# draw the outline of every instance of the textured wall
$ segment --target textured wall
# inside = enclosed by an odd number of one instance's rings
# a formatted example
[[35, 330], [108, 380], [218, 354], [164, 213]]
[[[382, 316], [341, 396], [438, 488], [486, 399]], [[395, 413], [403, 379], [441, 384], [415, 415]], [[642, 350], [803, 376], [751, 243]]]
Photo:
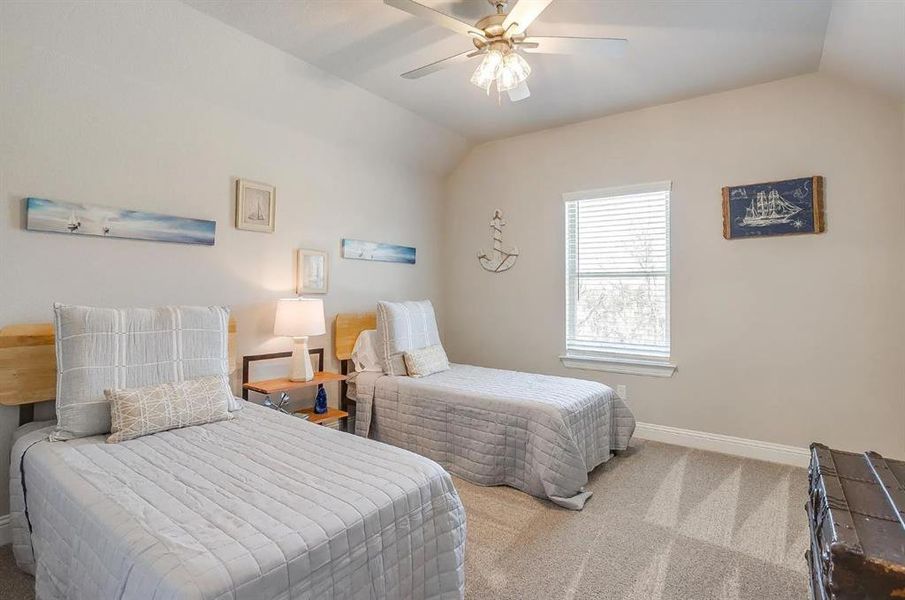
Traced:
[[[817, 440], [854, 450], [872, 449], [905, 458], [905, 267], [905, 197], [902, 106], [821, 75], [809, 75], [567, 126], [475, 147], [450, 178], [445, 223], [445, 337], [452, 360], [595, 379], [611, 384], [628, 384], [628, 401], [640, 421], [798, 446]], [[564, 257], [563, 192], [666, 180], [673, 181], [671, 212], [671, 305], [673, 358], [679, 370], [671, 379], [627, 376], [562, 368], [558, 359], [564, 348]], [[827, 227], [826, 234], [727, 241], [721, 235], [721, 186], [814, 175], [825, 176]], [[503, 208], [508, 224], [505, 241], [522, 250], [517, 266], [501, 276], [483, 272], [475, 259], [476, 249], [489, 247], [488, 222], [494, 208]]]
[[[276, 298], [294, 294], [296, 248], [324, 249], [331, 253], [330, 293], [324, 298], [328, 316], [340, 311], [372, 309], [377, 298], [434, 298], [439, 289], [437, 238], [443, 190], [441, 179], [465, 149], [463, 140], [371, 94], [335, 78], [177, 2], [0, 3], [0, 320], [0, 324], [49, 321], [53, 301], [101, 305], [230, 304], [239, 320], [239, 354], [287, 350], [289, 341], [271, 336]], [[215, 247], [79, 237], [24, 231], [22, 199], [27, 196], [95, 203], [218, 221]], [[263, 181], [277, 186], [277, 232], [271, 235], [234, 229], [233, 189], [236, 176]], [[340, 237], [371, 239], [417, 246], [417, 266], [340, 260]], [[17, 419], [15, 408], [0, 411], [0, 446], [5, 452]], [[0, 493], [0, 515], [7, 513], [6, 491]], [[329, 348], [329, 335], [310, 344]]]

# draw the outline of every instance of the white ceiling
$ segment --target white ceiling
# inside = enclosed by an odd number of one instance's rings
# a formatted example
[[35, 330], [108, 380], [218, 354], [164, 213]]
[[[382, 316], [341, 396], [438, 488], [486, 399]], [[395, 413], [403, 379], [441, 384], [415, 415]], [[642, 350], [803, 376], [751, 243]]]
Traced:
[[[472, 141], [483, 141], [814, 71], [819, 65], [831, 4], [824, 0], [555, 0], [528, 31], [534, 35], [587, 35], [628, 38], [630, 45], [622, 58], [530, 54], [526, 57], [534, 70], [529, 80], [532, 96], [523, 102], [498, 105], [495, 93], [488, 97], [467, 81], [477, 63], [461, 64], [418, 80], [403, 80], [399, 74], [471, 48], [470, 40], [383, 4], [380, 0], [185, 0], [188, 4], [224, 22], [463, 135]], [[427, 5], [472, 23], [493, 11], [487, 0], [422, 1]]]

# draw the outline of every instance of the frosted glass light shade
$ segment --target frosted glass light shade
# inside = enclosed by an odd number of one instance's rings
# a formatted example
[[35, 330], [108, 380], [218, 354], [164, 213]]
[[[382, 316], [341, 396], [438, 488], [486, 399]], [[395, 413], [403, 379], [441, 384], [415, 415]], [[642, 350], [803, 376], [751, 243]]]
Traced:
[[518, 86], [518, 81], [514, 72], [510, 69], [505, 67], [500, 69], [499, 75], [497, 79], [497, 86], [499, 93], [513, 89]]
[[496, 82], [498, 93], [514, 90], [526, 81], [531, 72], [531, 67], [524, 58], [511, 48], [505, 52], [495, 49], [491, 49], [485, 54], [484, 58], [472, 75], [471, 83], [485, 90], [488, 94], [491, 86]]
[[300, 298], [280, 299], [278, 302], [274, 326], [274, 336], [298, 337], [322, 335], [326, 333], [323, 302], [320, 298]]
[[525, 81], [531, 73], [531, 68], [527, 61], [519, 54], [515, 51], [511, 51], [504, 57], [502, 69], [509, 71], [516, 81], [516, 85]]
[[501, 51], [492, 48], [484, 57], [482, 61], [474, 72], [470, 81], [475, 85], [483, 89], [489, 93], [489, 88], [496, 79], [503, 61], [503, 55]]

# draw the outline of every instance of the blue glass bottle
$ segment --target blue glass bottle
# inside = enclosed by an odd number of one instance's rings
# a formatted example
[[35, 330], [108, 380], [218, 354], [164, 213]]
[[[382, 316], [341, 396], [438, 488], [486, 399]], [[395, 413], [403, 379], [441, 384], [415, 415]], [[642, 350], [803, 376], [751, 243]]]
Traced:
[[326, 413], [328, 409], [327, 404], [327, 394], [324, 386], [319, 384], [314, 408], [314, 412], [318, 414], [322, 414]]

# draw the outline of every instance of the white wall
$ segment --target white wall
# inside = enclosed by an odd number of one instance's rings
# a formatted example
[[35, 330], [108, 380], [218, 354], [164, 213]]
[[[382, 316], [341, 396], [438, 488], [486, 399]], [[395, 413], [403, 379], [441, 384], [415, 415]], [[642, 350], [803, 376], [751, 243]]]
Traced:
[[[178, 2], [3, 2], [0, 10], [0, 324], [50, 321], [53, 301], [102, 305], [223, 304], [232, 306], [238, 319], [240, 354], [286, 350], [289, 341], [272, 337], [274, 300], [294, 293], [295, 248], [327, 249], [331, 255], [331, 289], [325, 300], [328, 316], [341, 311], [372, 309], [376, 299], [436, 297], [439, 290], [438, 230], [443, 190], [441, 178], [464, 151], [464, 140], [408, 112], [245, 35]], [[217, 220], [216, 246], [210, 247], [67, 236], [24, 231], [22, 201], [27, 195]], [[277, 186], [277, 231], [273, 235], [235, 230], [233, 191], [236, 176], [264, 181]], [[415, 266], [339, 259], [341, 236], [416, 245], [419, 259]], [[0, 456], [8, 453], [9, 436], [17, 421], [15, 408], [0, 411]], [[329, 336], [312, 340], [312, 346], [330, 347]], [[6, 491], [0, 493], [0, 515], [7, 513]], [[0, 480], [6, 481], [6, 462], [0, 460]]]
[[[905, 457], [905, 184], [901, 106], [821, 75], [809, 75], [567, 126], [487, 144], [473, 149], [449, 179], [445, 222], [444, 337], [453, 360], [499, 367], [566, 375], [628, 385], [628, 402], [640, 421], [798, 446], [817, 440], [839, 447]], [[672, 345], [678, 373], [670, 379], [625, 376], [562, 368], [557, 358], [564, 346], [564, 261], [563, 192], [665, 180], [672, 180]], [[721, 186], [823, 174], [828, 228], [826, 234], [727, 241], [721, 235]], [[487, 224], [494, 208], [502, 208], [509, 223], [503, 239], [522, 251], [516, 268], [499, 276], [482, 271], [475, 258], [476, 249], [491, 247]]]

